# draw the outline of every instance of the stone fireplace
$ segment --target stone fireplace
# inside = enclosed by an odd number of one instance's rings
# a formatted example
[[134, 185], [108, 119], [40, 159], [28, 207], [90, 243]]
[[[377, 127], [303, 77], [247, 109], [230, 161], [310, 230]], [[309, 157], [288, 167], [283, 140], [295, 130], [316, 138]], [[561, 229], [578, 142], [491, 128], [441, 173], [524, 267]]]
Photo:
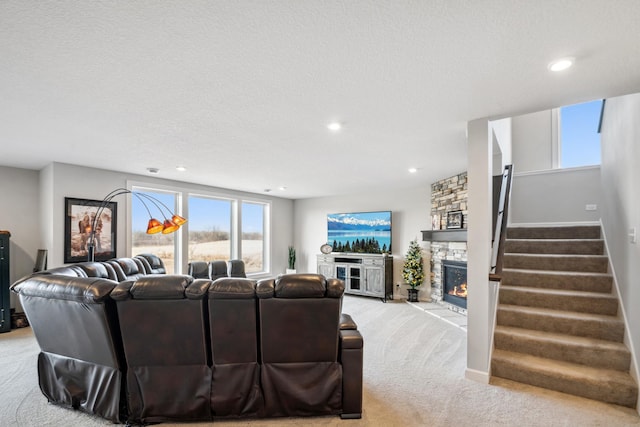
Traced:
[[[466, 281], [467, 242], [432, 241], [431, 242], [431, 299], [435, 302], [441, 302], [454, 311], [460, 312], [466, 314], [466, 298], [463, 299], [464, 304], [457, 304], [453, 301], [460, 302], [460, 299], [445, 297], [445, 293], [453, 290], [453, 288], [445, 289], [445, 283], [447, 277], [452, 275], [450, 267], [445, 267], [446, 264], [458, 266], [464, 266], [464, 284]], [[461, 293], [460, 285], [463, 283], [461, 280], [460, 283], [456, 283], [451, 286], [459, 286], [455, 292]], [[455, 282], [459, 281], [454, 276]], [[460, 271], [454, 274], [459, 275]], [[451, 281], [451, 276], [448, 281]]]
[[[460, 286], [466, 281], [467, 245], [467, 220], [468, 180], [467, 173], [464, 172], [432, 183], [430, 196], [431, 208], [432, 230], [423, 230], [423, 241], [430, 242], [431, 268], [431, 301], [440, 302], [452, 310], [466, 314], [466, 298], [459, 295], [464, 293]], [[454, 224], [448, 224], [448, 214], [457, 212], [461, 215], [461, 222]], [[454, 277], [449, 279], [459, 283], [454, 283], [450, 289], [445, 289], [446, 275]], [[443, 267], [444, 264], [451, 262], [457, 264], [458, 269], [451, 272], [450, 267]], [[464, 281], [459, 280], [462, 273], [464, 271]]]

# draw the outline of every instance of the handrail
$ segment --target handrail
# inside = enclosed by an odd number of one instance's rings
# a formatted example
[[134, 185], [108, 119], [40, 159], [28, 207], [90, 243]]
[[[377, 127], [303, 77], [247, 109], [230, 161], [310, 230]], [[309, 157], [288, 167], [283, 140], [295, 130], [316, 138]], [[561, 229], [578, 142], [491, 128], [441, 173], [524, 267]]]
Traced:
[[500, 196], [494, 238], [492, 242], [492, 249], [491, 266], [489, 274], [490, 281], [500, 281], [502, 270], [502, 260], [504, 252], [504, 244], [506, 237], [506, 233], [512, 180], [513, 176], [513, 165], [506, 165], [503, 172]]

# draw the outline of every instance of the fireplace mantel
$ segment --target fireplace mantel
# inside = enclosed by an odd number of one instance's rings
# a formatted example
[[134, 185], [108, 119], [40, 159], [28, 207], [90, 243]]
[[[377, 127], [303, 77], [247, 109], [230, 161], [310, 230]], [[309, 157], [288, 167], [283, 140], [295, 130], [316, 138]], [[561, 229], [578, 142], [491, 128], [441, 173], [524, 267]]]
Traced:
[[438, 242], [467, 242], [467, 229], [446, 229], [444, 230], [427, 230], [421, 231], [423, 241]]

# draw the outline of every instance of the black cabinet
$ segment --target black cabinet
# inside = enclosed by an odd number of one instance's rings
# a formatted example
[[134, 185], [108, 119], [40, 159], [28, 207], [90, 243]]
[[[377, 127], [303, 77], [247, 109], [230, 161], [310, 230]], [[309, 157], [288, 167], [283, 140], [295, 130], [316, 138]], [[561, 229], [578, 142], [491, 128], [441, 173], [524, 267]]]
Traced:
[[9, 288], [10, 284], [9, 271], [9, 264], [10, 260], [9, 255], [9, 243], [10, 233], [7, 231], [0, 231], [0, 332], [9, 332], [11, 328], [10, 303], [10, 293]]

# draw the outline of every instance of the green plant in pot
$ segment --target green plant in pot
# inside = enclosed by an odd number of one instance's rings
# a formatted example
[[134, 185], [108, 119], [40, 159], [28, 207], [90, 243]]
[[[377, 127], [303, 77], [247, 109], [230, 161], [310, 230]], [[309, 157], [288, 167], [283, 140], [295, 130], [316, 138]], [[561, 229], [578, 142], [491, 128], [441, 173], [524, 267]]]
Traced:
[[296, 272], [295, 268], [296, 258], [296, 251], [294, 247], [289, 245], [288, 250], [288, 263], [287, 274], [294, 273]]
[[422, 249], [416, 239], [410, 242], [409, 248], [406, 254], [406, 258], [403, 266], [402, 275], [404, 280], [410, 287], [408, 291], [409, 302], [418, 302], [418, 291], [417, 287], [421, 286], [425, 278], [423, 261], [422, 256]]

